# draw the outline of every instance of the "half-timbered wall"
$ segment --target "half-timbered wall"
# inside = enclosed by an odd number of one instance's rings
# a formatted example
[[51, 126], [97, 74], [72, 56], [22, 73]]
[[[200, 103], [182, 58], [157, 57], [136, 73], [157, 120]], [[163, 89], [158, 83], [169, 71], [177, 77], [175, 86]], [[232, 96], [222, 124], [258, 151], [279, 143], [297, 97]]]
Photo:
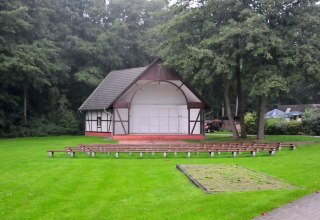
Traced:
[[129, 113], [130, 109], [128, 108], [114, 108], [114, 128], [113, 133], [116, 134], [129, 134]]
[[86, 131], [89, 132], [112, 132], [112, 115], [110, 111], [108, 113], [104, 111], [86, 111], [86, 118], [85, 123]]
[[190, 114], [189, 123], [189, 134], [203, 134], [204, 131], [203, 130], [204, 125], [203, 118], [204, 120], [203, 110], [201, 109], [189, 109]]

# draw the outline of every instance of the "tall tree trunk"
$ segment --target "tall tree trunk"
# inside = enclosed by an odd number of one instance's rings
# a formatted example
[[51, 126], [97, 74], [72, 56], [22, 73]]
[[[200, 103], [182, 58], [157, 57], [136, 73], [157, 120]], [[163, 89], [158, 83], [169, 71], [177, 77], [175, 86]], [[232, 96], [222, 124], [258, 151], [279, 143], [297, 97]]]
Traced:
[[236, 69], [236, 76], [237, 86], [238, 104], [238, 114], [240, 122], [241, 134], [241, 138], [246, 139], [247, 137], [246, 129], [244, 121], [244, 117], [243, 98], [242, 86], [241, 75], [241, 61], [239, 56], [237, 56], [236, 61], [237, 62]]
[[234, 118], [232, 114], [230, 98], [230, 88], [231, 86], [230, 79], [228, 79], [225, 75], [224, 77], [224, 93], [225, 105], [227, 113], [229, 124], [230, 127], [233, 135], [233, 139], [238, 139], [239, 137], [239, 135], [235, 125]]
[[27, 125], [27, 83], [24, 83], [23, 88], [23, 115], [24, 125]]
[[257, 139], [260, 140], [264, 140], [264, 135], [265, 119], [265, 115], [266, 99], [265, 95], [262, 95], [258, 97], [258, 134]]

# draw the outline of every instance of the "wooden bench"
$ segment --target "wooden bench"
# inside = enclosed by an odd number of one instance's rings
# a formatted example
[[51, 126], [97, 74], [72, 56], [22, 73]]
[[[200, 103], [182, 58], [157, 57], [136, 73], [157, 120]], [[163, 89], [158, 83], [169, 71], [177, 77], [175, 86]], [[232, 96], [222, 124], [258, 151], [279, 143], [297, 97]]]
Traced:
[[264, 151], [269, 152], [270, 155], [275, 155], [276, 151], [281, 149], [281, 147], [288, 147], [291, 149], [295, 149], [295, 144], [277, 143], [253, 143], [244, 142], [242, 143], [213, 143], [191, 144], [144, 144], [140, 145], [136, 144], [132, 145], [124, 144], [81, 144], [75, 147], [67, 147], [63, 150], [49, 150], [49, 157], [53, 157], [55, 152], [64, 152], [68, 153], [72, 157], [74, 157], [76, 152], [86, 153], [94, 157], [96, 156], [96, 153], [115, 153], [115, 156], [118, 158], [120, 153], [139, 153], [142, 158], [144, 153], [155, 155], [153, 154], [158, 153], [162, 153], [165, 158], [170, 152], [177, 156], [177, 153], [186, 153], [187, 157], [191, 157], [191, 153], [195, 153], [198, 154], [202, 152], [209, 153], [212, 158], [215, 153], [220, 154], [223, 152], [231, 152], [232, 156], [234, 157], [243, 152], [250, 152], [252, 156], [256, 156], [258, 152]]
[[74, 157], [75, 155], [75, 151], [63, 150], [48, 150], [49, 157], [54, 157], [54, 153], [59, 152], [64, 152], [69, 154], [71, 156], [69, 157]]

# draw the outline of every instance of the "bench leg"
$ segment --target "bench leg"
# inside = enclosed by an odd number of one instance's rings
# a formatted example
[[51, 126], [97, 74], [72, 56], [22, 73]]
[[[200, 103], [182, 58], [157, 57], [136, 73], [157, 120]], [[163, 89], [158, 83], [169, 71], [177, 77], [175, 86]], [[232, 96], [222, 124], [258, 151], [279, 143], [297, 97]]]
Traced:
[[281, 145], [280, 147], [279, 145], [278, 150], [281, 151], [282, 149]]
[[187, 152], [187, 157], [190, 158], [191, 157], [191, 153], [189, 152]]
[[235, 151], [233, 151], [232, 154], [233, 157], [236, 157], [237, 156], [237, 152]]
[[75, 157], [75, 152], [69, 152], [70, 156], [71, 157]]
[[52, 151], [47, 152], [49, 153], [49, 157], [54, 157], [54, 152]]
[[218, 151], [217, 154], [220, 155], [221, 155], [221, 151]]
[[152, 152], [151, 155], [154, 156], [155, 154], [155, 152]]
[[129, 152], [129, 155], [132, 156], [132, 152]]
[[120, 157], [119, 156], [119, 152], [116, 152], [115, 155], [116, 158]]
[[140, 157], [142, 158], [143, 157], [143, 153], [141, 151], [140, 153]]
[[213, 157], [214, 157], [214, 152], [210, 152], [210, 156]]
[[271, 156], [275, 155], [276, 151], [272, 150], [270, 151], [269, 152], [270, 156]]
[[166, 157], [167, 155], [167, 153], [165, 151], [163, 154], [163, 157]]
[[174, 152], [174, 156], [178, 155], [177, 154], [177, 152]]
[[251, 156], [255, 157], [256, 155], [256, 151], [251, 151]]
[[95, 157], [96, 156], [96, 152], [91, 152], [91, 157]]
[[294, 145], [290, 145], [290, 149], [293, 150], [297, 149], [296, 148], [296, 146]]

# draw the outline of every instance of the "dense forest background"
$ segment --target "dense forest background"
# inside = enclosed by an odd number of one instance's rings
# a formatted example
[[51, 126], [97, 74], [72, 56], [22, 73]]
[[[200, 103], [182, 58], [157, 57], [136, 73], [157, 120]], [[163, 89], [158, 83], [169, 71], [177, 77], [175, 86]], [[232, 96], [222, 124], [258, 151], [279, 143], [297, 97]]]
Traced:
[[82, 133], [84, 125], [83, 115], [77, 109], [100, 82], [111, 70], [143, 66], [148, 65], [157, 55], [166, 59], [166, 65], [173, 67], [205, 98], [210, 106], [211, 116], [221, 116], [221, 106], [230, 107], [228, 114], [234, 113], [235, 103], [238, 96], [240, 118], [248, 111], [260, 111], [265, 107], [272, 108], [280, 104], [320, 103], [320, 41], [319, 37], [320, 21], [319, 4], [315, 1], [296, 1], [200, 0], [196, 1], [136, 0], [13, 0], [0, 2], [0, 137], [6, 137]]

